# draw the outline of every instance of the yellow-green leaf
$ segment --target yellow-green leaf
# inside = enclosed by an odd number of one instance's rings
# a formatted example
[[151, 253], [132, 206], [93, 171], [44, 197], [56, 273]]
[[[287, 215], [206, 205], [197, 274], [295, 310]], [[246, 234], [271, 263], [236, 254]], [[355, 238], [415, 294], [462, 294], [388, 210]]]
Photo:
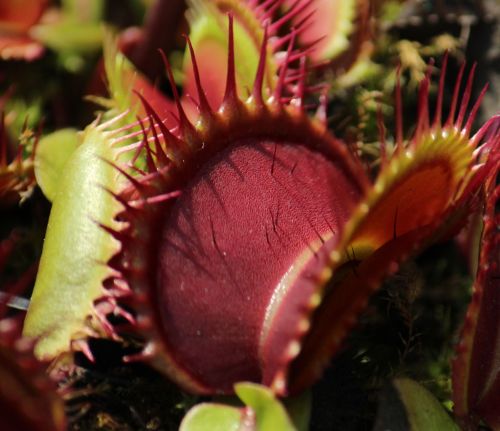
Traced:
[[59, 130], [43, 137], [39, 142], [35, 156], [35, 174], [37, 182], [47, 199], [53, 202], [58, 187], [61, 174], [67, 161], [76, 149], [79, 143], [79, 140], [76, 129], [68, 129]]

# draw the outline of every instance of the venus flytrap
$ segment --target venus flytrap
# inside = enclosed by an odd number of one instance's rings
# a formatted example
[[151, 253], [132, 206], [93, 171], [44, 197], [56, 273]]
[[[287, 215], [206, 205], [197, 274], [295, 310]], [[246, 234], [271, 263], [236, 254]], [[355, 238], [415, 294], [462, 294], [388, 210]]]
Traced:
[[378, 178], [371, 184], [367, 174], [340, 141], [329, 134], [318, 119], [309, 119], [304, 110], [304, 87], [299, 84], [289, 105], [280, 94], [287, 71], [281, 68], [278, 84], [268, 100], [263, 90], [266, 50], [264, 42], [251, 97], [246, 100], [238, 97], [232, 29], [230, 25], [226, 90], [221, 107], [215, 112], [208, 103], [193, 59], [200, 109], [200, 122], [190, 123], [177, 96], [179, 123], [171, 132], [147, 101], [143, 101], [149, 117], [142, 144], [147, 170], [135, 178], [126, 173], [130, 183], [116, 198], [123, 206], [118, 218], [125, 228], [105, 228], [121, 248], [108, 264], [115, 274], [102, 300], [112, 309], [116, 306], [131, 307], [137, 320], [124, 333], [116, 327], [116, 335], [134, 332], [145, 341], [143, 353], [128, 360], [143, 360], [155, 366], [188, 391], [199, 393], [231, 393], [234, 382], [248, 380], [263, 383], [282, 395], [302, 391], [317, 378], [384, 277], [395, 271], [399, 263], [455, 224], [454, 215], [466, 209], [493, 168], [498, 140], [492, 119], [471, 138], [470, 129], [481, 97], [467, 114], [472, 77], [468, 81], [460, 105], [457, 97], [462, 79], [458, 78], [454, 98], [447, 120], [441, 121], [441, 104], [445, 69], [442, 73], [435, 117], [431, 123], [428, 117], [429, 76], [421, 84], [417, 128], [409, 140], [403, 140], [401, 105], [397, 96], [396, 147], [391, 159], [383, 161]]
[[[114, 168], [106, 161], [117, 161], [120, 149], [113, 143], [113, 133], [106, 132], [107, 123], [99, 125], [97, 120], [83, 132], [82, 141], [66, 162], [59, 176], [36, 283], [24, 329], [25, 335], [32, 337], [44, 336], [37, 344], [35, 352], [39, 358], [52, 358], [70, 351], [91, 334], [100, 329], [99, 316], [94, 310], [93, 301], [104, 293], [102, 284], [110, 272], [104, 263], [117, 252], [119, 244], [109, 238], [99, 225], [100, 221], [112, 221], [119, 210], [119, 204], [113, 199], [108, 190], [119, 189], [120, 177]], [[114, 222], [113, 226], [119, 226], [119, 222]]]
[[[108, 67], [114, 102], [133, 105], [140, 119], [112, 111], [102, 125], [97, 121], [84, 130], [82, 142], [66, 161], [59, 176], [39, 272], [24, 332], [37, 338], [36, 354], [43, 358], [60, 357], [79, 349], [92, 358], [87, 342], [88, 336], [105, 336], [118, 340], [132, 337], [141, 341], [142, 351], [125, 361], [145, 361], [186, 391], [205, 395], [232, 394], [241, 380], [265, 385], [268, 398], [300, 393], [318, 379], [385, 278], [396, 271], [400, 263], [433, 242], [460, 228], [470, 211], [486, 198], [491, 218], [492, 179], [498, 171], [499, 149], [498, 117], [493, 117], [472, 135], [472, 126], [485, 91], [469, 106], [474, 71], [461, 90], [464, 66], [459, 73], [446, 121], [442, 108], [447, 59], [443, 61], [434, 118], [429, 119], [429, 74], [421, 81], [413, 133], [405, 140], [400, 84], [396, 85], [394, 149], [389, 158], [384, 133], [380, 133], [380, 168], [375, 180], [344, 143], [328, 131], [324, 103], [313, 117], [306, 108], [312, 88], [305, 84], [309, 50], [295, 50], [294, 41], [308, 25], [285, 36], [277, 36], [280, 25], [299, 17], [300, 2], [275, 22], [271, 20], [283, 2], [249, 0], [243, 3], [213, 0], [209, 23], [203, 27], [204, 12], [200, 12], [200, 37], [188, 42], [184, 94], [180, 96], [165, 58], [175, 110], [172, 116], [155, 106], [156, 90], [126, 92], [130, 74]], [[498, 330], [497, 322], [477, 293], [464, 331], [466, 345], [458, 360], [456, 379], [464, 379], [468, 395], [456, 383], [457, 415], [475, 424], [479, 415], [496, 426], [497, 417], [491, 408], [489, 388], [499, 386], [491, 373], [496, 364], [484, 342], [474, 336], [486, 321]], [[467, 379], [473, 362], [486, 355], [491, 366], [478, 380], [487, 385], [486, 397]], [[480, 271], [477, 291], [495, 291], [495, 274], [489, 269]], [[226, 66], [210, 64], [211, 48], [204, 52], [205, 41], [217, 42]], [[490, 222], [484, 236], [483, 260], [488, 260], [495, 243]], [[221, 48], [220, 18], [230, 9], [226, 48]], [[216, 71], [214, 87], [204, 81], [207, 71]], [[234, 422], [237, 412], [229, 408], [224, 415]], [[111, 315], [119, 315], [129, 322], [117, 324]], [[243, 25], [255, 22], [255, 34]], [[255, 396], [244, 400], [255, 409]], [[187, 92], [192, 99], [192, 109], [186, 105]], [[250, 65], [237, 59], [247, 54]]]

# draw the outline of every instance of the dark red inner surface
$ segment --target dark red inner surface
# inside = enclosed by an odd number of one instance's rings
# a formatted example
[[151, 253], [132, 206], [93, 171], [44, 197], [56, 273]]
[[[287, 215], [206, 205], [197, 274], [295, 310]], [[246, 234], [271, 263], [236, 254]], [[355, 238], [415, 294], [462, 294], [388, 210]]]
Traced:
[[[244, 380], [261, 381], [263, 373], [259, 351], [259, 342], [265, 312], [276, 285], [293, 264], [295, 259], [314, 242], [320, 241], [339, 232], [358, 198], [357, 189], [338, 165], [328, 160], [321, 154], [295, 144], [248, 140], [234, 145], [212, 158], [187, 185], [163, 224], [157, 280], [160, 293], [160, 306], [168, 345], [177, 363], [205, 385], [230, 392], [234, 382]], [[280, 306], [280, 313], [286, 313], [286, 307]]]

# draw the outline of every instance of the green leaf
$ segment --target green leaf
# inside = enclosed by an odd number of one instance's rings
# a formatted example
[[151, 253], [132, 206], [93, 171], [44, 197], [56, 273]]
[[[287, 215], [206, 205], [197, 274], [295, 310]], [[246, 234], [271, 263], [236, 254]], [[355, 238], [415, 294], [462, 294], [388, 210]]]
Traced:
[[76, 129], [62, 129], [45, 136], [39, 141], [35, 155], [35, 174], [37, 182], [48, 200], [53, 201], [60, 181], [61, 174], [67, 161], [76, 149], [79, 143], [78, 135]]
[[[190, 31], [189, 36], [198, 58], [203, 56], [201, 52], [207, 42], [211, 42], [210, 47], [219, 46], [222, 52], [227, 55], [228, 34], [227, 25], [227, 10], [223, 14], [215, 7], [211, 7], [207, 6], [203, 12], [193, 13], [190, 22]], [[260, 54], [259, 50], [260, 46], [256, 44], [249, 33], [236, 19], [234, 25], [234, 38], [235, 44], [238, 48], [238, 52], [243, 54], [236, 57], [236, 66], [237, 83], [239, 89], [252, 88], [253, 82], [257, 68]], [[221, 70], [225, 70], [226, 64], [211, 65], [201, 60], [197, 62], [202, 72], [207, 67], [221, 68]], [[192, 66], [190, 54], [188, 49], [186, 49], [184, 71]], [[225, 75], [221, 75], [221, 80], [225, 80]]]
[[40, 123], [43, 109], [43, 99], [38, 95], [33, 94], [33, 98], [26, 100], [20, 95], [14, 95], [6, 100], [5, 112], [8, 113], [9, 121], [6, 121], [9, 132], [11, 136], [21, 136], [26, 127], [32, 130], [36, 130]]
[[294, 431], [296, 430], [285, 409], [270, 389], [264, 386], [252, 383], [239, 383], [235, 385], [235, 392], [241, 400], [255, 412], [256, 428], [259, 431], [273, 431], [277, 430], [286, 431]]
[[24, 331], [25, 335], [39, 339], [35, 351], [36, 357], [50, 359], [70, 350], [72, 340], [84, 338], [95, 328], [99, 328], [95, 321], [94, 301], [105, 293], [102, 282], [110, 276], [110, 270], [105, 263], [119, 250], [120, 244], [99, 226], [98, 222], [115, 229], [120, 229], [120, 225], [114, 218], [121, 209], [119, 204], [103, 186], [115, 192], [119, 191], [121, 177], [116, 169], [104, 160], [116, 161], [117, 149], [112, 147], [106, 132], [92, 124], [85, 130], [83, 142], [68, 159], [60, 177], [49, 220], [37, 277], [29, 309], [26, 317]]
[[134, 86], [138, 74], [134, 66], [119, 50], [117, 44], [117, 40], [108, 29], [104, 34], [103, 54], [107, 85], [110, 96], [110, 105], [120, 113], [130, 108], [130, 112], [126, 117], [129, 123], [135, 121], [135, 117], [137, 112], [137, 106], [131, 106], [131, 102], [133, 93], [130, 91]]
[[311, 418], [312, 394], [310, 390], [308, 390], [299, 395], [292, 397], [287, 398], [283, 400], [284, 405], [293, 423], [298, 431], [305, 431], [309, 430], [310, 418]]
[[411, 379], [401, 378], [393, 381], [392, 385], [384, 390], [382, 394], [375, 426], [373, 431], [381, 431], [385, 430], [398, 431], [458, 431], [459, 428], [447, 413], [437, 399], [426, 389]]
[[65, 14], [70, 17], [76, 22], [97, 23], [102, 19], [104, 10], [104, 0], [62, 0], [62, 8]]
[[[201, 404], [192, 408], [186, 415], [181, 424], [180, 431], [267, 431], [297, 431], [290, 418], [287, 411], [269, 388], [255, 383], [237, 383], [234, 390], [247, 407], [237, 407], [214, 403]], [[304, 402], [309, 400], [309, 395], [297, 397], [294, 402], [297, 417], [302, 425], [299, 429], [303, 430], [302, 426], [307, 426], [309, 418], [309, 408], [303, 409]], [[302, 408], [298, 409], [297, 403], [301, 404]]]
[[32, 37], [57, 52], [66, 54], [70, 53], [83, 55], [96, 52], [100, 49], [103, 38], [103, 29], [101, 25], [97, 23], [82, 23], [74, 20], [70, 17], [62, 16], [60, 20], [54, 23], [38, 25], [32, 29], [30, 33]]
[[[250, 7], [243, 2], [235, 2], [228, 5], [205, 1], [193, 3], [187, 14], [190, 27], [189, 37], [196, 53], [196, 57], [200, 74], [205, 85], [206, 95], [209, 102], [216, 106], [221, 103], [224, 94], [228, 49], [228, 12], [234, 16], [234, 44], [238, 49], [235, 59], [236, 82], [238, 90], [241, 94], [246, 94], [247, 90], [252, 88], [260, 57], [261, 44], [264, 36], [264, 29]], [[182, 73], [176, 73], [184, 78], [183, 84], [185, 91], [195, 93], [196, 89], [190, 52], [186, 47]], [[275, 85], [278, 66], [277, 60], [269, 49], [266, 56], [266, 65], [264, 82], [271, 90]]]
[[242, 417], [242, 409], [213, 403], [204, 403], [193, 407], [184, 418], [180, 426], [180, 431], [238, 431], [240, 428]]

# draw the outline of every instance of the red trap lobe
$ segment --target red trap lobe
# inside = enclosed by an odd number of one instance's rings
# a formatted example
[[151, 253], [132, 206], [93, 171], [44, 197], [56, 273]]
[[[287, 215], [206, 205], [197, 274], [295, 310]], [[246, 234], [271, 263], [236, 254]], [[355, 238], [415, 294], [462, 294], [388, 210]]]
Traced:
[[[277, 285], [305, 250], [316, 251], [322, 243], [338, 233], [359, 196], [340, 168], [325, 157], [302, 146], [266, 141], [246, 140], [220, 153], [201, 169], [186, 187], [163, 225], [157, 278], [159, 282], [163, 325], [170, 346], [175, 346], [175, 360], [192, 368], [190, 372], [207, 385], [231, 390], [233, 383], [242, 380], [262, 381], [259, 346], [266, 310]], [[284, 303], [279, 310], [287, 309]]]

